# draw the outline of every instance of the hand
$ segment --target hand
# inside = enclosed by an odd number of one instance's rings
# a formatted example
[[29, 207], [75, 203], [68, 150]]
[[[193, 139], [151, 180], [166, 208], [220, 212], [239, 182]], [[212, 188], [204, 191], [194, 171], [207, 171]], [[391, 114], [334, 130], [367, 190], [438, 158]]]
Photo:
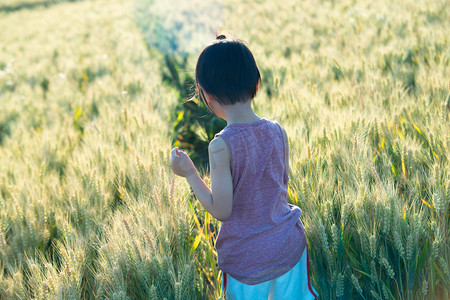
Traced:
[[176, 148], [173, 148], [171, 152], [170, 163], [172, 170], [175, 174], [182, 177], [186, 177], [190, 175], [195, 173], [197, 171], [195, 166], [190, 158], [187, 154], [175, 147]]

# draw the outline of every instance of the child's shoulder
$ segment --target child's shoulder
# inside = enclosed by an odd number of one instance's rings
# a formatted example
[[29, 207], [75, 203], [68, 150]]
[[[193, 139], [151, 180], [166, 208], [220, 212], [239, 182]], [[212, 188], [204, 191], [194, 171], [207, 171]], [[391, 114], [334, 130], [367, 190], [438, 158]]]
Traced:
[[213, 153], [222, 151], [223, 150], [227, 150], [228, 154], [231, 154], [227, 141], [221, 136], [217, 136], [212, 140], [210, 141], [209, 146], [209, 151], [212, 151]]
[[226, 142], [224, 138], [218, 134], [216, 134], [214, 138], [209, 143], [209, 148], [211, 149], [216, 148], [220, 148], [224, 146], [226, 146]]
[[270, 122], [274, 125], [280, 128], [283, 134], [285, 141], [287, 141], [287, 135], [286, 131], [281, 124], [280, 125], [277, 121], [273, 120], [267, 120]]

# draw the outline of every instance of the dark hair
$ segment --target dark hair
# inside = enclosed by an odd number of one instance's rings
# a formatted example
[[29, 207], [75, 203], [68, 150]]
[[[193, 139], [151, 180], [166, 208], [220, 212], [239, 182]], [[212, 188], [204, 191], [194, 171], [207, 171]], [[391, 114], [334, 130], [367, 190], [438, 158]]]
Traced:
[[231, 38], [227, 38], [222, 34], [202, 50], [199, 56], [195, 70], [196, 92], [207, 107], [212, 111], [203, 95], [203, 90], [210, 94], [221, 104], [228, 105], [253, 99], [256, 94], [257, 87], [261, 79], [259, 71], [254, 58], [251, 52], [243, 41]]

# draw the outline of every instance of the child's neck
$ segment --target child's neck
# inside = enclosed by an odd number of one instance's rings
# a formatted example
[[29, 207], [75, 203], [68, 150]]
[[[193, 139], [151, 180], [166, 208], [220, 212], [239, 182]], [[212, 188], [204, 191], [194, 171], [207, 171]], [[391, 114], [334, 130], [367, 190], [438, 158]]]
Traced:
[[231, 105], [222, 106], [225, 117], [227, 124], [240, 123], [250, 123], [256, 121], [261, 118], [255, 114], [251, 106], [251, 100], [244, 103], [239, 102]]

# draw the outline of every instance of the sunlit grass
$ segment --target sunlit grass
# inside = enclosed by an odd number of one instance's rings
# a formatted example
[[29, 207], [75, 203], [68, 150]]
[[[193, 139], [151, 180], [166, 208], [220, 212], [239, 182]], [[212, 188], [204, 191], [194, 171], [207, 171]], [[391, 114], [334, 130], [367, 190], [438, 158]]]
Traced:
[[[161, 82], [161, 56], [153, 49], [148, 49], [143, 34], [135, 22], [135, 2], [102, 0], [54, 5], [45, 9], [25, 9], [0, 15], [0, 200], [0, 299], [105, 298], [169, 299], [216, 298], [221, 296], [221, 278], [213, 245], [220, 224], [202, 209], [191, 193], [187, 182], [170, 172], [169, 157], [172, 125], [167, 118], [177, 101], [177, 92]], [[224, 1], [224, 27], [249, 43], [263, 76], [263, 85], [254, 103], [256, 114], [279, 122], [288, 132], [290, 150], [289, 201], [300, 206], [307, 234], [313, 282], [322, 299], [446, 299], [450, 284], [449, 259], [449, 121], [450, 101], [448, 85], [450, 52], [448, 45], [448, 12], [445, 1], [370, 2], [322, 1], [317, 4], [294, 1], [231, 1]], [[190, 69], [181, 72], [193, 72], [197, 53], [190, 53]], [[202, 170], [206, 182], [210, 175]]]

